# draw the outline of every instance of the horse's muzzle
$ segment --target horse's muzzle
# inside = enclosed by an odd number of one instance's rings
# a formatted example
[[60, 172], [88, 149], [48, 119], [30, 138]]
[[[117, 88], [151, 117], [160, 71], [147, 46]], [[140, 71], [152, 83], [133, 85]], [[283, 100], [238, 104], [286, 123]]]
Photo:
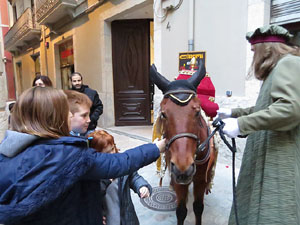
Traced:
[[196, 172], [196, 167], [195, 163], [191, 164], [191, 165], [187, 170], [183, 171], [183, 172], [179, 170], [175, 164], [171, 162], [171, 173], [172, 177], [177, 184], [183, 184], [183, 185], [191, 183], [193, 179], [193, 177]]

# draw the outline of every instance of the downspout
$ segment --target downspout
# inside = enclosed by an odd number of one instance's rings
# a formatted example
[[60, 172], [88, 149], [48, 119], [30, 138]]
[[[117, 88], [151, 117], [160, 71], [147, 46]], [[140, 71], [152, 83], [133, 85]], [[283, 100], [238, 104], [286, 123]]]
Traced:
[[194, 17], [195, 0], [190, 0], [189, 3], [189, 17], [188, 34], [188, 51], [194, 51], [194, 25], [195, 21], [194, 19], [195, 15]]
[[46, 74], [44, 75], [48, 76], [48, 65], [47, 50], [46, 41], [45, 30], [46, 28], [43, 24], [42, 27], [42, 31], [43, 41], [43, 45], [45, 56], [45, 70]]

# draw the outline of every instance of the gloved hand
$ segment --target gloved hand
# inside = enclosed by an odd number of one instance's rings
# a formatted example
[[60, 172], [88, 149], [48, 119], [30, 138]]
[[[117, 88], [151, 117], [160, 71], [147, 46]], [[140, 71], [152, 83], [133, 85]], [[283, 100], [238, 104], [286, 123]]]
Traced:
[[238, 124], [238, 120], [235, 118], [226, 118], [228, 119], [224, 119], [223, 121], [225, 124], [224, 128], [223, 126], [223, 131], [227, 136], [231, 138], [236, 138], [239, 134], [240, 136], [240, 132]]
[[217, 116], [221, 119], [223, 119], [231, 117], [232, 112], [231, 109], [227, 108], [219, 108], [221, 109], [217, 110]]

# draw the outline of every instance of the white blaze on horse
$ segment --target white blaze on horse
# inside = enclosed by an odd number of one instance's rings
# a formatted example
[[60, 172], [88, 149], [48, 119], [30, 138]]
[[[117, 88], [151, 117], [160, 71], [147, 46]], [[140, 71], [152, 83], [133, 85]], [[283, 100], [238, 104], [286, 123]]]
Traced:
[[166, 152], [166, 161], [171, 174], [171, 179], [177, 198], [177, 206], [176, 213], [178, 225], [183, 225], [185, 219], [187, 214], [187, 210], [186, 206], [188, 193], [188, 186], [192, 181], [194, 185], [194, 197], [193, 208], [195, 215], [197, 225], [201, 225], [201, 219], [204, 207], [204, 194], [209, 192], [211, 180], [217, 152], [215, 151], [213, 139], [210, 140], [204, 148], [200, 149], [200, 145], [206, 140], [210, 132], [209, 127], [201, 112], [200, 102], [196, 94], [196, 89], [200, 82], [205, 77], [206, 71], [204, 66], [201, 62], [198, 70], [187, 80], [177, 80], [171, 82], [157, 72], [156, 68], [153, 64], [150, 69], [150, 78], [165, 95], [160, 105], [160, 115], [158, 119], [160, 124], [159, 129], [162, 127], [163, 136], [167, 139]]

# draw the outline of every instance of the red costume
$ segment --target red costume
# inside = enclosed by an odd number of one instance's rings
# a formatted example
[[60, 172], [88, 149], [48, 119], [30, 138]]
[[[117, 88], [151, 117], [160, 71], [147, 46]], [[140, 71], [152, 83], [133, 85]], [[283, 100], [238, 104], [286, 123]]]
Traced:
[[[215, 88], [210, 78], [207, 74], [202, 80], [198, 86], [197, 89], [197, 95], [200, 101], [201, 105], [201, 107], [205, 113], [208, 117], [215, 117], [219, 108], [218, 104], [214, 103], [215, 97]], [[179, 75], [176, 79], [176, 80], [185, 79], [185, 80], [191, 77], [191, 75], [196, 71], [194, 70], [181, 70]]]

